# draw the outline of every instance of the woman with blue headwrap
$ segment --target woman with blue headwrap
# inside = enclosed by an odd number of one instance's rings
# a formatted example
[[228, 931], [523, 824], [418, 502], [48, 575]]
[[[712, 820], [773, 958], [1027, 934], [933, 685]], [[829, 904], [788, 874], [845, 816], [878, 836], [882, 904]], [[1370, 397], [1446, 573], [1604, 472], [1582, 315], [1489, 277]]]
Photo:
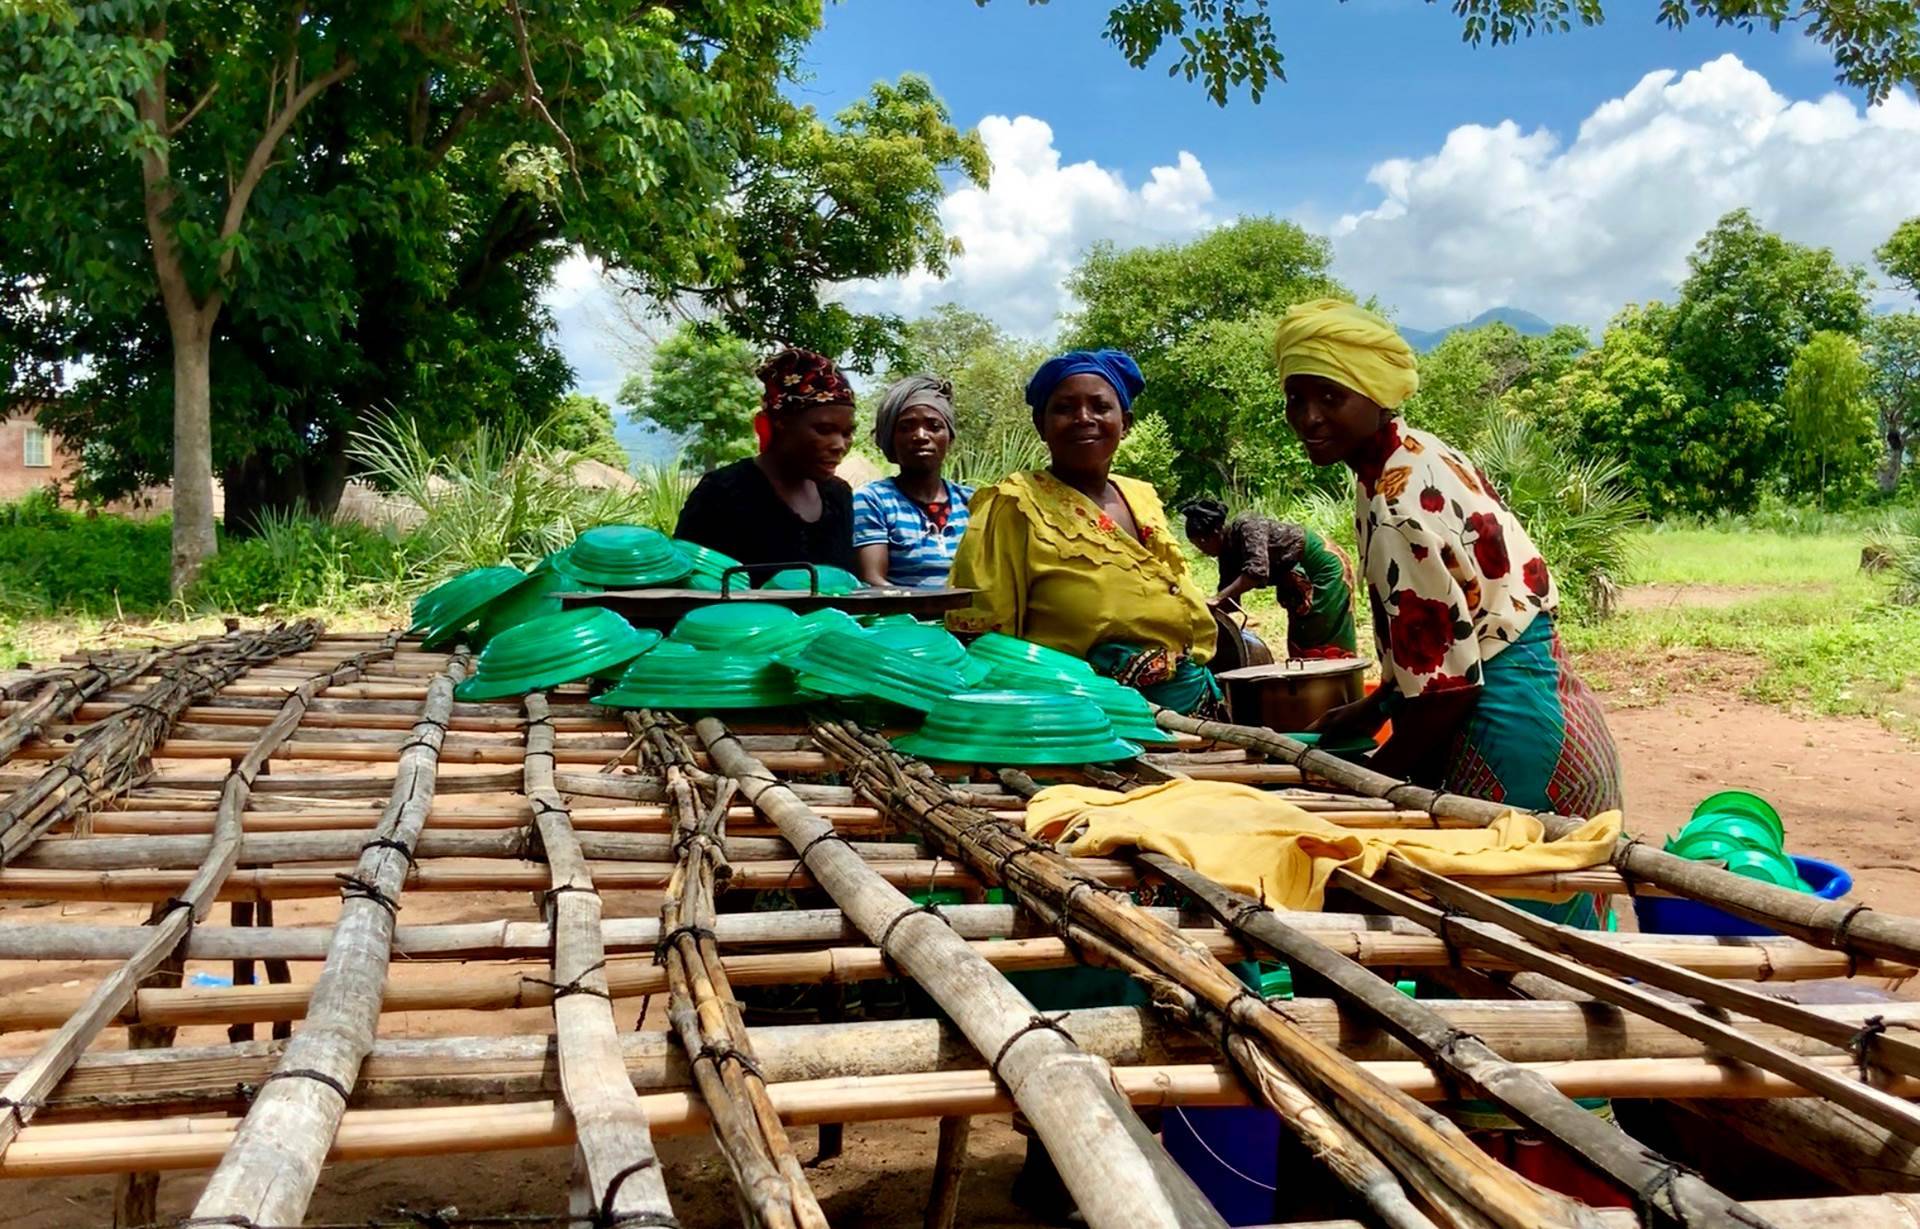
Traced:
[[961, 633], [1003, 632], [1083, 657], [1104, 673], [1137, 688], [1154, 701], [1183, 713], [1214, 713], [1220, 708], [1220, 688], [1204, 666], [1215, 650], [1215, 624], [1152, 485], [1111, 473], [1113, 458], [1132, 423], [1132, 403], [1145, 386], [1139, 368], [1129, 354], [1109, 349], [1064, 353], [1042, 365], [1026, 387], [1026, 399], [1051, 459], [1046, 469], [1017, 473], [977, 492], [971, 506], [971, 524], [956, 556], [951, 583], [978, 591], [971, 606], [949, 616], [949, 626]]

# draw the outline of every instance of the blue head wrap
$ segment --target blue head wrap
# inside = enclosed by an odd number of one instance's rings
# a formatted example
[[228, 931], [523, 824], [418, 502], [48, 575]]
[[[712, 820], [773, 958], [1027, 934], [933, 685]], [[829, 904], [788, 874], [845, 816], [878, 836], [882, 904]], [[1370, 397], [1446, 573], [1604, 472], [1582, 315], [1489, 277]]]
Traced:
[[1066, 378], [1081, 374], [1097, 374], [1113, 387], [1123, 410], [1131, 414], [1132, 401], [1144, 388], [1144, 379], [1135, 360], [1126, 352], [1115, 349], [1102, 349], [1096, 351], [1074, 350], [1050, 359], [1037, 370], [1026, 386], [1025, 399], [1037, 417], [1044, 409], [1051, 394]]

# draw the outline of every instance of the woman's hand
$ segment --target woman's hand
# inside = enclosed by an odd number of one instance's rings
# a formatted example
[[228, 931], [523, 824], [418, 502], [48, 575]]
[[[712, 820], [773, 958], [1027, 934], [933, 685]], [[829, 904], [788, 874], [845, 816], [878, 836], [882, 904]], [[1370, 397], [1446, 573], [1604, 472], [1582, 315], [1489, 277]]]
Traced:
[[1319, 733], [1325, 741], [1335, 742], [1349, 738], [1372, 737], [1386, 720], [1376, 694], [1328, 710], [1308, 726], [1307, 732]]

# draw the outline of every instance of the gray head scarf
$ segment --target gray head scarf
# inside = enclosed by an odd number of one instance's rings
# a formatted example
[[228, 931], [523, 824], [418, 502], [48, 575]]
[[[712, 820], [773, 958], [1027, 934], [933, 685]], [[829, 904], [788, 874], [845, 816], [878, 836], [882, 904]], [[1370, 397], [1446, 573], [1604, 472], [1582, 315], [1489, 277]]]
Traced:
[[934, 409], [942, 415], [951, 434], [957, 435], [957, 423], [952, 402], [952, 386], [949, 381], [927, 374], [907, 377], [892, 384], [883, 395], [876, 414], [874, 441], [888, 461], [895, 461], [894, 432], [901, 414], [910, 407], [923, 406]]

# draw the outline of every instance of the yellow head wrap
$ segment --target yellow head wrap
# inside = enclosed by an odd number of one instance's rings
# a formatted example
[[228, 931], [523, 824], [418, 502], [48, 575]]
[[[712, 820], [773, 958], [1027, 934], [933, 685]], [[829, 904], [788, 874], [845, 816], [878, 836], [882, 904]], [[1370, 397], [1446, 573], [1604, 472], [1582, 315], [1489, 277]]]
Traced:
[[1392, 325], [1376, 315], [1350, 303], [1332, 299], [1320, 299], [1296, 305], [1283, 316], [1276, 331], [1275, 354], [1280, 381], [1297, 374], [1320, 376], [1360, 393], [1387, 409], [1396, 409], [1414, 394], [1418, 386], [1417, 360], [1411, 348]]

